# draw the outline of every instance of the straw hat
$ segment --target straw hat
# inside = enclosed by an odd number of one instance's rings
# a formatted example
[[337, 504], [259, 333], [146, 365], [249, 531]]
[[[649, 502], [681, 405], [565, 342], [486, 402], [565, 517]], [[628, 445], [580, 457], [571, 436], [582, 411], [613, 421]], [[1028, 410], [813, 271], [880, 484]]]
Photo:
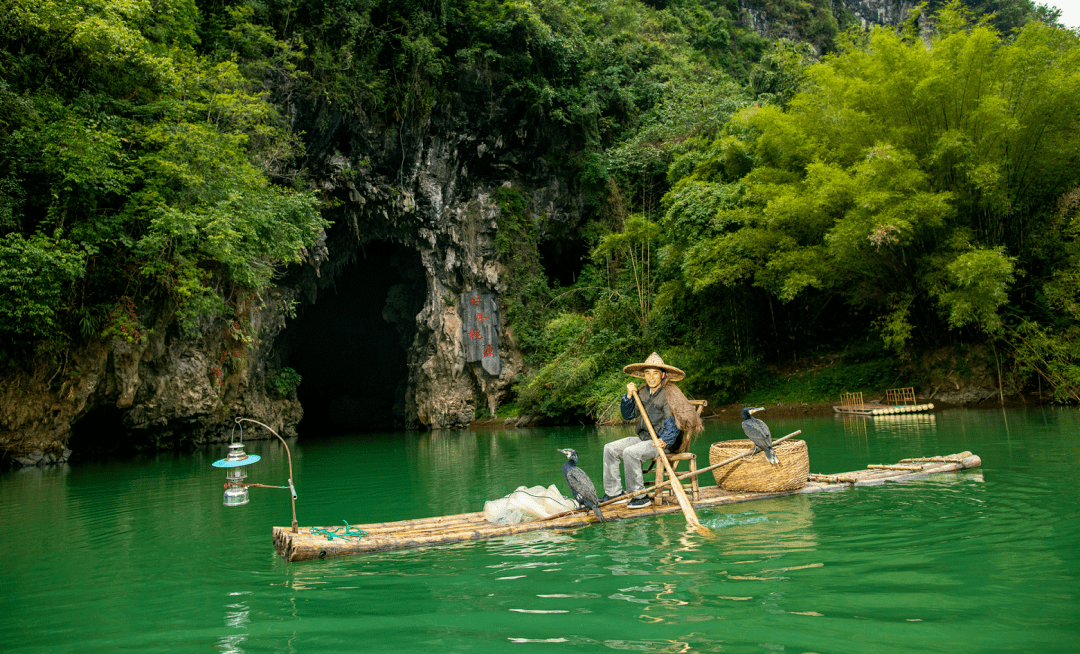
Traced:
[[655, 368], [667, 372], [669, 381], [677, 381], [682, 380], [686, 376], [684, 372], [676, 367], [665, 364], [661, 357], [654, 351], [643, 363], [630, 364], [623, 368], [623, 372], [632, 376], [642, 378], [644, 377], [643, 370], [647, 368]]

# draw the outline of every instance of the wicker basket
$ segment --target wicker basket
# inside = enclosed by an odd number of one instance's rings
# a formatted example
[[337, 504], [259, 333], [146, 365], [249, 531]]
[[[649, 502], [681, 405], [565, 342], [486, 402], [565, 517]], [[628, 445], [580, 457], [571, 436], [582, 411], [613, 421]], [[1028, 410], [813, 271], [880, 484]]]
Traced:
[[[764, 492], [799, 489], [805, 485], [809, 474], [808, 448], [804, 440], [787, 440], [775, 446], [774, 450], [780, 462], [778, 465], [771, 465], [760, 451], [748, 460], [739, 460], [712, 471], [719, 487], [726, 490]], [[713, 443], [709, 451], [710, 466], [738, 455], [747, 453], [754, 446], [748, 439]]]

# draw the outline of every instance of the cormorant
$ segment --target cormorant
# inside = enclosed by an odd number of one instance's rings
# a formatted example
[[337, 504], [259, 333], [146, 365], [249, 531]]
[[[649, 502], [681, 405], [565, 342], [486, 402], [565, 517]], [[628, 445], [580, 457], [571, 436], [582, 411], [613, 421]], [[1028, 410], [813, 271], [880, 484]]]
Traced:
[[582, 505], [586, 505], [594, 511], [600, 522], [607, 522], [600, 510], [598, 503], [598, 497], [593, 483], [587, 474], [581, 468], [577, 467], [578, 454], [574, 449], [559, 449], [558, 451], [566, 455], [568, 460], [563, 466], [562, 470], [573, 495], [573, 499]]
[[761, 420], [752, 416], [753, 413], [764, 410], [764, 407], [751, 408], [746, 406], [742, 411], [743, 422], [742, 427], [746, 435], [765, 455], [768, 461], [774, 465], [779, 464], [779, 460], [773, 450], [771, 433], [767, 425]]

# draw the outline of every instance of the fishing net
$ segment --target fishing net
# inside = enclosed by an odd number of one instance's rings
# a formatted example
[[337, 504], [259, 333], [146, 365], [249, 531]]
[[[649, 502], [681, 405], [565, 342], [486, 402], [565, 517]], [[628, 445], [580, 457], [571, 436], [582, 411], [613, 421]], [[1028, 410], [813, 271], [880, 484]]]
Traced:
[[523, 486], [519, 487], [512, 493], [502, 498], [486, 502], [484, 508], [484, 513], [487, 521], [494, 524], [511, 525], [535, 520], [578, 508], [577, 502], [562, 495], [554, 484], [546, 488], [538, 485], [528, 488]]

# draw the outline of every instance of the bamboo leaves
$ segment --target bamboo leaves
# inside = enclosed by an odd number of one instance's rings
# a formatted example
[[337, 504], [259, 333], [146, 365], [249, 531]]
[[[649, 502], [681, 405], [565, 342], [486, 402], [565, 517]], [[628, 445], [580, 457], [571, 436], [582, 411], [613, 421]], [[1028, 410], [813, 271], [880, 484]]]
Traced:
[[[888, 345], [902, 350], [928, 313], [912, 310], [913, 302], [932, 301], [944, 324], [952, 328], [972, 326], [989, 334], [1001, 333], [1001, 310], [1018, 275], [1017, 262], [1030, 228], [1043, 223], [1058, 195], [1079, 182], [1080, 144], [1074, 136], [1080, 125], [1080, 42], [1075, 34], [1037, 23], [1029, 24], [1010, 42], [983, 23], [971, 23], [960, 8], [952, 5], [938, 13], [939, 28], [930, 45], [879, 29], [859, 39], [847, 37], [841, 53], [809, 68], [805, 89], [793, 97], [787, 110], [766, 106], [745, 108], [731, 119], [718, 139], [701, 148], [693, 169], [675, 181], [667, 197], [664, 240], [683, 244], [676, 250], [684, 285], [695, 293], [749, 282], [787, 303], [813, 290], [841, 294], [853, 311], [868, 311]], [[752, 167], [739, 178], [730, 176], [736, 168], [722, 164], [727, 153], [744, 153]]]

